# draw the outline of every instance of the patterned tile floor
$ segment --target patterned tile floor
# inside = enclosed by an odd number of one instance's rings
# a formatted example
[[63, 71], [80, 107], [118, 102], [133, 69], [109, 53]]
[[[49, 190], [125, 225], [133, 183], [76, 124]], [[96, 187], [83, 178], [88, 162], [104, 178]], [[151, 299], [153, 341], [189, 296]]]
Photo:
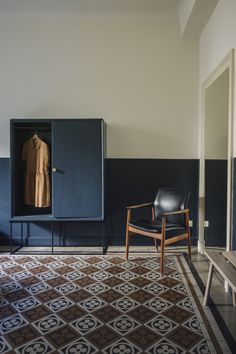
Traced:
[[214, 347], [214, 342], [207, 332], [206, 327], [187, 285], [186, 279], [180, 267], [181, 257], [171, 256], [166, 257], [165, 275], [161, 277], [159, 270], [159, 256], [132, 256], [128, 262], [120, 255], [98, 256], [68, 256], [0, 256], [0, 276], [1, 280], [0, 293], [0, 353], [16, 353], [27, 354], [48, 353], [74, 354], [78, 353], [91, 354], [129, 354], [186, 353], [203, 354], [219, 352]]

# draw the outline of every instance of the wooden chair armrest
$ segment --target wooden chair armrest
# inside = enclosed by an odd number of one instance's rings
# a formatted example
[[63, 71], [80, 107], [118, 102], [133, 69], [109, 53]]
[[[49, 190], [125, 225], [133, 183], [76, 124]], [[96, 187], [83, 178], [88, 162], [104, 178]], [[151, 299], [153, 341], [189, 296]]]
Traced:
[[189, 213], [189, 209], [182, 209], [184, 210], [180, 210], [172, 212], [163, 213], [162, 216], [175, 215], [181, 214], [185, 214]]
[[151, 206], [154, 204], [152, 203], [143, 203], [145, 204], [141, 204], [132, 206], [128, 206], [125, 208], [129, 209], [133, 209], [146, 207]]

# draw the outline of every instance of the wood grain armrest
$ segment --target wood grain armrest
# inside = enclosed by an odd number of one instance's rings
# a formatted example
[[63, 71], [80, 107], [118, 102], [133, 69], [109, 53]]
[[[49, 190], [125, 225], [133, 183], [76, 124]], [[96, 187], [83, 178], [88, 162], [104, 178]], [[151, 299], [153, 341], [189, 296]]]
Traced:
[[145, 203], [143, 204], [136, 205], [130, 206], [125, 207], [128, 209], [130, 209], [142, 208], [146, 207], [151, 206], [154, 204], [152, 203]]
[[163, 213], [162, 216], [175, 215], [181, 214], [185, 214], [189, 213], [189, 209], [182, 209], [184, 210], [180, 210], [171, 212]]

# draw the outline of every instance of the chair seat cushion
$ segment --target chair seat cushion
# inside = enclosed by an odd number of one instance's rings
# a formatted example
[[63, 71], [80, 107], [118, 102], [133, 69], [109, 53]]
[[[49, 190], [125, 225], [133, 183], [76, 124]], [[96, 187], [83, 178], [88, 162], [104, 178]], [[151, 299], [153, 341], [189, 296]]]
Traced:
[[[158, 220], [153, 223], [149, 220], [137, 220], [129, 223], [129, 226], [143, 231], [150, 232], [156, 234], [160, 234], [162, 231], [162, 225], [160, 221]], [[184, 226], [172, 223], [167, 223], [166, 226], [166, 238], [182, 235], [181, 234], [187, 233], [187, 230]]]

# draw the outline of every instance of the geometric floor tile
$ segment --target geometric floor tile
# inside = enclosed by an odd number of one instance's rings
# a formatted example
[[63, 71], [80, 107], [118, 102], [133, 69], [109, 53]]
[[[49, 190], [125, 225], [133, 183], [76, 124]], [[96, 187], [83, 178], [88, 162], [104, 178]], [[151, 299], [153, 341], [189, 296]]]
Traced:
[[187, 298], [182, 301], [178, 303], [178, 307], [179, 306], [183, 308], [192, 312], [194, 312], [194, 309], [192, 304], [190, 298]]
[[191, 351], [193, 354], [211, 354], [211, 353], [207, 344], [206, 340], [203, 340], [196, 345]]
[[18, 353], [25, 354], [31, 353], [38, 354], [36, 353], [48, 354], [53, 353], [55, 349], [43, 338], [39, 338], [18, 348]]
[[103, 300], [108, 303], [112, 302], [118, 299], [123, 296], [123, 295], [119, 293], [119, 292], [113, 289], [109, 289], [99, 294], [99, 298]]
[[[1, 308], [9, 303], [1, 296], [0, 297], [0, 308]], [[3, 318], [2, 315], [1, 317]]]
[[181, 326], [178, 326], [177, 328], [173, 330], [170, 334], [167, 335], [167, 338], [172, 342], [176, 344], [181, 347], [182, 347], [186, 350], [190, 350], [193, 346], [201, 340], [203, 339], [203, 336], [200, 335], [193, 331]]
[[70, 300], [65, 297], [60, 297], [55, 300], [53, 300], [47, 303], [46, 304], [50, 310], [55, 311], [55, 312], [66, 308], [73, 304]]
[[11, 348], [10, 346], [3, 337], [0, 337], [0, 352], [1, 354], [4, 353], [8, 352]]
[[13, 315], [17, 313], [17, 311], [9, 304], [10, 305], [5, 304], [5, 305], [0, 307], [0, 321], [5, 318]]
[[188, 319], [193, 316], [193, 313], [189, 311], [184, 309], [177, 305], [174, 305], [162, 313], [163, 315], [179, 324], [180, 324]]
[[128, 339], [121, 338], [113, 343], [113, 344], [103, 349], [103, 352], [106, 354], [116, 354], [114, 353], [121, 354], [125, 353], [130, 354], [138, 354], [142, 352], [139, 348], [132, 343], [127, 340]]
[[63, 310], [58, 311], [57, 314], [58, 315], [65, 321], [68, 323], [70, 323], [75, 320], [80, 318], [86, 314], [86, 312], [79, 307], [80, 306], [74, 304], [74, 305], [68, 307]]
[[57, 277], [57, 273], [53, 272], [54, 271], [50, 271], [45, 273], [39, 274], [37, 274], [37, 277], [42, 281], [46, 281], [55, 277], [56, 275]]
[[84, 288], [87, 290], [93, 295], [95, 295], [99, 294], [104, 291], [109, 289], [109, 287], [102, 283], [98, 282], [95, 283]]
[[65, 347], [60, 349], [59, 352], [59, 353], [64, 354], [77, 354], [75, 353], [93, 354], [97, 353], [97, 351], [96, 347], [95, 347], [84, 338], [81, 338], [68, 345]]
[[141, 349], [144, 350], [148, 347], [156, 342], [160, 339], [160, 335], [147, 327], [143, 326], [140, 326], [129, 334], [126, 337]]
[[[159, 341], [158, 342], [147, 349], [146, 352], [148, 354], [166, 353], [166, 354], [170, 353], [177, 354], [182, 354], [186, 353], [186, 351], [178, 347], [169, 341], [165, 339], [163, 339]], [[208, 353], [203, 351], [202, 354]], [[199, 354], [201, 353], [200, 351]]]
[[202, 330], [199, 322], [197, 318], [197, 317], [193, 316], [195, 317], [190, 318], [187, 322], [183, 323], [184, 326], [192, 330], [197, 332], [202, 335]]
[[53, 289], [49, 289], [45, 291], [40, 293], [37, 295], [36, 296], [42, 303], [50, 301], [60, 297], [60, 293]]
[[33, 324], [38, 331], [43, 334], [47, 333], [65, 324], [59, 317], [54, 314], [53, 314], [49, 316], [33, 323]]
[[107, 306], [104, 306], [100, 309], [95, 310], [93, 313], [96, 317], [105, 323], [117, 317], [122, 313], [117, 309], [110, 305], [105, 305]]
[[116, 307], [119, 310], [123, 312], [125, 312], [129, 311], [133, 309], [139, 305], [136, 301], [133, 300], [128, 297], [122, 297], [122, 298], [112, 303], [112, 305]]
[[16, 282], [13, 282], [9, 283], [5, 285], [1, 286], [0, 291], [0, 295], [5, 295], [9, 293], [14, 292], [19, 289], [21, 289], [21, 285], [20, 287]]
[[115, 265], [111, 267], [107, 267], [106, 269], [106, 273], [107, 272], [113, 275], [116, 275], [120, 273], [124, 272], [124, 269], [116, 265]]
[[63, 295], [69, 293], [78, 289], [80, 288], [75, 284], [71, 283], [65, 283], [65, 284], [58, 286], [55, 288], [59, 293]]
[[136, 278], [131, 280], [130, 283], [131, 284], [135, 284], [133, 285], [140, 287], [138, 288], [143, 288], [143, 287], [152, 283], [152, 280], [150, 280], [144, 277], [138, 277]]
[[36, 306], [40, 304], [40, 303], [36, 298], [31, 296], [32, 297], [29, 297], [19, 301], [17, 301], [11, 304], [19, 311], [19, 312], [24, 311], [28, 309]]
[[90, 298], [83, 301], [78, 304], [85, 310], [89, 312], [91, 312], [97, 309], [102, 307], [102, 306], [106, 304], [103, 300], [99, 298], [94, 296], [95, 297], [90, 297]]
[[40, 333], [30, 325], [29, 325], [18, 328], [6, 334], [6, 337], [5, 337], [8, 343], [13, 347], [17, 347], [33, 340], [40, 336]]
[[165, 335], [173, 330], [177, 325], [177, 324], [172, 321], [161, 315], [159, 315], [159, 316], [146, 323], [146, 327], [147, 326], [154, 331], [157, 332], [162, 335]]
[[114, 287], [118, 285], [123, 284], [123, 280], [122, 280], [115, 276], [113, 276], [104, 280], [103, 281], [104, 284], [110, 287]]
[[132, 272], [135, 274], [139, 275], [143, 275], [151, 271], [149, 270], [152, 268], [147, 268], [141, 265], [138, 266], [132, 269]]
[[209, 354], [215, 343], [208, 344], [212, 334], [208, 333], [207, 342], [203, 333], [207, 333], [207, 327], [199, 323], [199, 313], [195, 300], [194, 307], [191, 299], [194, 295], [190, 288], [185, 286], [187, 279], [184, 274], [177, 272], [182, 263], [174, 256], [165, 256], [165, 276], [160, 275], [160, 259], [158, 255], [130, 256], [130, 260], [126, 261], [124, 255], [67, 256], [63, 255], [43, 256], [0, 256], [0, 276], [2, 282], [0, 288], [0, 354], [43, 354], [155, 354], [160, 353], [167, 354], [179, 354], [183, 353], [200, 354]]
[[140, 324], [136, 321], [130, 317], [126, 315], [123, 315], [111, 321], [106, 324], [122, 335], [125, 334], [127, 334], [139, 326]]
[[7, 317], [7, 318], [0, 321], [0, 333], [6, 333], [15, 330], [15, 329], [23, 326], [27, 324], [27, 323], [21, 315], [17, 314], [10, 317]]
[[151, 281], [155, 281], [159, 279], [161, 276], [159, 272], [155, 272], [154, 271], [144, 274], [144, 277]]
[[134, 291], [139, 289], [139, 288], [131, 283], [127, 282], [123, 283], [114, 287], [115, 290], [116, 288], [116, 290], [124, 295], [128, 295], [134, 292]]
[[128, 296], [130, 297], [130, 298], [139, 302], [139, 303], [143, 303], [149, 300], [155, 296], [156, 295], [152, 295], [154, 294], [148, 292], [143, 289], [139, 289]]
[[65, 345], [70, 343], [76, 339], [78, 338], [78, 332], [75, 331], [71, 326], [67, 325], [66, 325], [46, 334], [45, 337], [55, 348], [59, 348]]
[[174, 304], [175, 304], [180, 301], [184, 299], [187, 296], [185, 295], [180, 293], [174, 290], [170, 289], [171, 290], [168, 290], [160, 295], [161, 298], [166, 300]]
[[73, 326], [82, 336], [94, 330], [102, 325], [102, 322], [95, 318], [94, 316], [90, 315], [85, 315], [85, 316], [75, 321], [71, 322], [71, 326]]
[[4, 298], [8, 301], [10, 302], [14, 302], [21, 299], [28, 297], [30, 294], [24, 289], [20, 289], [6, 294], [4, 294]]
[[148, 308], [159, 313], [167, 309], [172, 305], [166, 301], [163, 300], [158, 297], [155, 298], [144, 304], [148, 307]]
[[164, 277], [158, 281], [158, 284], [160, 284], [170, 288], [175, 286], [181, 283], [180, 282], [180, 281], [174, 278], [167, 276], [168, 277]]
[[159, 295], [166, 290], [168, 289], [165, 286], [161, 285], [158, 283], [152, 283], [148, 285], [143, 288], [145, 290], [146, 290], [151, 293], [155, 295]]
[[39, 293], [47, 290], [51, 288], [45, 283], [41, 282], [40, 282], [38, 283], [37, 283], [33, 285], [27, 287], [26, 289], [33, 295], [35, 295]]
[[107, 326], [102, 326], [95, 330], [85, 336], [91, 343], [100, 349], [112, 343], [120, 337], [121, 336]]
[[130, 316], [136, 320], [140, 323], [144, 323], [153, 318], [157, 316], [156, 312], [155, 312], [148, 308], [142, 305], [141, 305], [126, 313]]
[[138, 275], [134, 273], [129, 270], [130, 271], [125, 271], [122, 273], [117, 275], [117, 277], [118, 277], [124, 281], [130, 281], [135, 278], [139, 276]]
[[97, 281], [102, 281], [110, 277], [112, 275], [110, 274], [105, 271], [99, 271], [97, 272], [92, 274], [91, 277], [92, 278]]

